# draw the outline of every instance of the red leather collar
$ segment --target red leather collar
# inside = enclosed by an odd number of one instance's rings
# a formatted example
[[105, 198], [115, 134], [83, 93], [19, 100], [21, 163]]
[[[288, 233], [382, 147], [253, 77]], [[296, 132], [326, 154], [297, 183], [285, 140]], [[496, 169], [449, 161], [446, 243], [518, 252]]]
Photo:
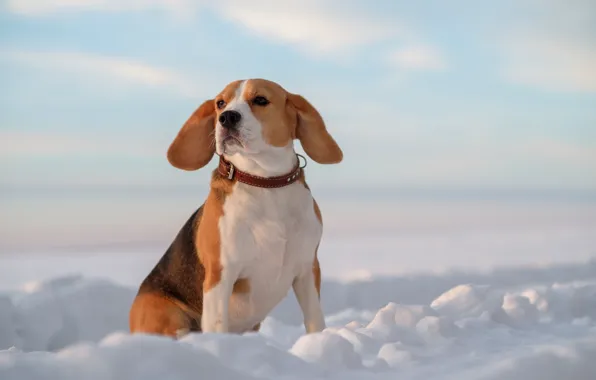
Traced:
[[[223, 156], [220, 156], [219, 160], [218, 173], [229, 180], [235, 180], [252, 186], [266, 188], [277, 188], [287, 186], [293, 183], [299, 179], [303, 168], [300, 165], [300, 158], [298, 162], [291, 172], [285, 175], [273, 177], [265, 177], [255, 176], [237, 169], [234, 165], [223, 158]], [[300, 157], [302, 156], [298, 155], [296, 156]]]

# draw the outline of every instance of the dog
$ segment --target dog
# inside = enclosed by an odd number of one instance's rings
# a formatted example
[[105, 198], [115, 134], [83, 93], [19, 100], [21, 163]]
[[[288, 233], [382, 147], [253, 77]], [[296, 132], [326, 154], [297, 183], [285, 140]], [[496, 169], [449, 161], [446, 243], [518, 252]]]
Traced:
[[190, 332], [219, 333], [241, 333], [258, 331], [261, 323], [274, 307], [293, 290], [301, 310], [306, 333], [320, 332], [326, 328], [320, 301], [321, 271], [317, 255], [323, 227], [321, 212], [305, 180], [303, 157], [296, 153], [293, 143], [298, 139], [307, 157], [320, 164], [337, 164], [343, 160], [343, 152], [329, 132], [321, 115], [303, 96], [289, 92], [275, 82], [263, 79], [248, 79], [231, 82], [215, 97], [202, 103], [184, 124], [168, 148], [167, 159], [172, 166], [181, 170], [194, 171], [206, 166], [217, 153], [220, 164], [211, 173], [210, 190], [205, 201], [189, 218], [159, 261], [141, 284], [130, 309], [129, 322], [131, 332], [179, 337]]

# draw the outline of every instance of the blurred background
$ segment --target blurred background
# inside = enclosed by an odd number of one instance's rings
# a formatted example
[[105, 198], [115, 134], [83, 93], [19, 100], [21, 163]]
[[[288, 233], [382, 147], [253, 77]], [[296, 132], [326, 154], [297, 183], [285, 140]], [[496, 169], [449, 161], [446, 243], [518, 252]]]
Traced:
[[329, 278], [366, 278], [377, 275], [459, 269], [486, 270], [505, 265], [544, 265], [555, 262], [584, 261], [596, 256], [596, 2], [590, 0], [418, 1], [307, 1], [65, 0], [1, 0], [0, 9], [0, 288], [71, 272], [110, 277], [135, 286], [160, 257], [189, 215], [203, 202], [215, 160], [204, 170], [188, 173], [169, 166], [164, 153], [180, 127], [201, 102], [212, 97], [232, 80], [257, 77], [273, 80], [310, 100], [322, 114], [328, 127], [344, 151], [345, 159], [340, 165], [324, 166], [310, 162], [306, 172], [309, 184], [321, 206], [326, 224], [320, 260]]

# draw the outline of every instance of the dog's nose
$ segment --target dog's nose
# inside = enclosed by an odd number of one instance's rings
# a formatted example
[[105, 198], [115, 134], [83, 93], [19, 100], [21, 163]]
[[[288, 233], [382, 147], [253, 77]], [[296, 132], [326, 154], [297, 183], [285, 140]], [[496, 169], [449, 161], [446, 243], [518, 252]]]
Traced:
[[219, 119], [220, 124], [225, 128], [234, 128], [240, 120], [242, 115], [238, 112], [233, 110], [227, 110], [220, 114]]

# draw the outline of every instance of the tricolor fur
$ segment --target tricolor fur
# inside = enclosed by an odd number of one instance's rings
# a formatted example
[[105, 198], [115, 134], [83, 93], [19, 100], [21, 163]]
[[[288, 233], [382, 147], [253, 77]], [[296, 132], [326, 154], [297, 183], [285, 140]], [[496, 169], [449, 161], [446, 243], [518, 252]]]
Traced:
[[[321, 274], [316, 253], [323, 233], [321, 214], [301, 171], [301, 179], [285, 187], [271, 189], [257, 187], [231, 180], [214, 171], [212, 175], [208, 197], [202, 206], [192, 215], [154, 269], [142, 283], [130, 312], [130, 330], [136, 332], [175, 336], [188, 331], [223, 332], [241, 333], [258, 329], [261, 322], [292, 288], [302, 310], [306, 332], [322, 331], [325, 325], [320, 303]], [[338, 163], [343, 159], [342, 151], [328, 132], [322, 118], [315, 108], [302, 96], [290, 93], [274, 82], [258, 79], [232, 82], [216, 97], [203, 103], [185, 123], [168, 149], [168, 160], [174, 167], [185, 170], [197, 170], [205, 166], [216, 152], [240, 170], [261, 177], [279, 176], [289, 172], [298, 164], [293, 141], [298, 139], [307, 155], [320, 164]], [[234, 127], [230, 127], [230, 115], [234, 115]]]

